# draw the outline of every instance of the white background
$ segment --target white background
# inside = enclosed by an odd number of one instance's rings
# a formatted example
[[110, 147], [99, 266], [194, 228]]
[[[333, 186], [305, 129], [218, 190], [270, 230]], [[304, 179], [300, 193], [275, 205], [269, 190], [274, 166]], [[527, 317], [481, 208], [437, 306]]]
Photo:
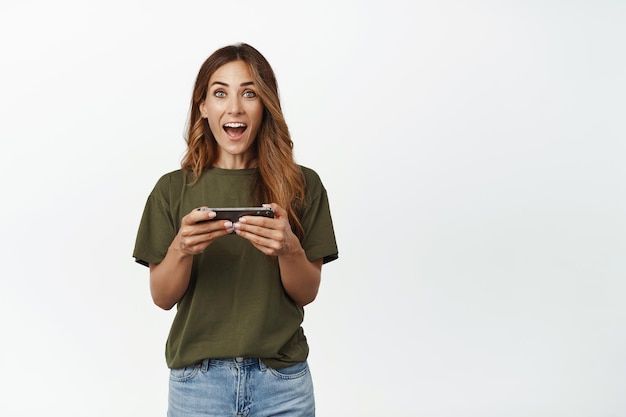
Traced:
[[306, 310], [305, 330], [309, 340], [319, 416], [609, 417], [626, 416], [626, 163], [626, 54], [626, 4], [622, 1], [493, 0], [272, 2], [274, 1], [2, 1], [0, 8], [0, 195], [0, 265], [1, 375], [0, 416], [165, 416], [168, 377], [163, 351], [172, 315], [151, 304], [147, 270], [131, 259], [135, 235], [146, 197], [160, 175], [178, 168], [184, 149], [183, 135], [192, 85], [200, 65], [215, 48], [243, 40], [258, 48], [275, 68], [298, 162], [318, 170], [329, 192], [341, 259], [324, 267], [321, 294]]

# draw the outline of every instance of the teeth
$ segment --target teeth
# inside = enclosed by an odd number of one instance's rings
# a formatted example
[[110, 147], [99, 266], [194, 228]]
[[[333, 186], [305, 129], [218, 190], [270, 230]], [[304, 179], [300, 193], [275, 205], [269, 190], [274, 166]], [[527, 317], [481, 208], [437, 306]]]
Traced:
[[232, 122], [224, 124], [224, 127], [235, 128], [241, 128], [246, 127], [246, 124], [242, 123]]

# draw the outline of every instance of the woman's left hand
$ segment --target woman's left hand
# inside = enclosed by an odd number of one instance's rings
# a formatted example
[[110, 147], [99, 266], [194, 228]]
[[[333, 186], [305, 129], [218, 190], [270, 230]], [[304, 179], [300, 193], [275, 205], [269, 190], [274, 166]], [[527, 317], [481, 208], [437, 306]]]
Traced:
[[274, 210], [275, 218], [270, 218], [259, 216], [243, 216], [238, 222], [234, 224], [235, 233], [248, 240], [258, 249], [266, 255], [277, 256], [292, 254], [302, 249], [298, 238], [293, 232], [291, 228], [286, 210], [277, 204], [273, 203], [264, 205], [269, 206]]

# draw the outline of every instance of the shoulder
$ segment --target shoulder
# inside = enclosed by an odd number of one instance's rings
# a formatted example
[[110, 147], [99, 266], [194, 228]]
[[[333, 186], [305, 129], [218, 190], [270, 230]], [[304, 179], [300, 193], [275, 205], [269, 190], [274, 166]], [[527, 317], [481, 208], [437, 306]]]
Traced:
[[181, 169], [179, 169], [167, 173], [162, 175], [158, 180], [155, 187], [170, 187], [171, 185], [182, 184], [186, 181], [187, 173]]
[[309, 187], [322, 186], [322, 182], [321, 179], [316, 171], [308, 167], [307, 167], [300, 165], [299, 166], [303, 174], [307, 187]]
[[305, 181], [305, 186], [306, 200], [310, 202], [317, 200], [321, 197], [326, 195], [326, 190], [320, 177], [316, 171], [310, 168], [300, 165], [301, 170]]
[[171, 192], [175, 190], [179, 190], [187, 183], [188, 177], [187, 171], [180, 169], [163, 174], [156, 183], [152, 192], [152, 195], [162, 197], [168, 196]]
[[159, 182], [166, 181], [175, 181], [183, 179], [187, 176], [186, 171], [185, 171], [181, 169], [178, 169], [164, 174], [160, 177]]

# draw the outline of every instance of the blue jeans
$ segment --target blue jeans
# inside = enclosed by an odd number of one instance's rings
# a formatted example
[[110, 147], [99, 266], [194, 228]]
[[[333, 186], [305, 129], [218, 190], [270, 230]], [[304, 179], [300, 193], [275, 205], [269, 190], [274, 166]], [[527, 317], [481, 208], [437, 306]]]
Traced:
[[278, 370], [267, 367], [261, 360], [249, 358], [236, 358], [234, 359], [206, 359], [193, 365], [178, 369], [171, 369], [170, 374], [168, 409], [167, 417], [223, 417], [227, 416], [266, 417], [272, 416], [297, 417], [315, 417], [315, 409], [312, 378], [306, 361]]

